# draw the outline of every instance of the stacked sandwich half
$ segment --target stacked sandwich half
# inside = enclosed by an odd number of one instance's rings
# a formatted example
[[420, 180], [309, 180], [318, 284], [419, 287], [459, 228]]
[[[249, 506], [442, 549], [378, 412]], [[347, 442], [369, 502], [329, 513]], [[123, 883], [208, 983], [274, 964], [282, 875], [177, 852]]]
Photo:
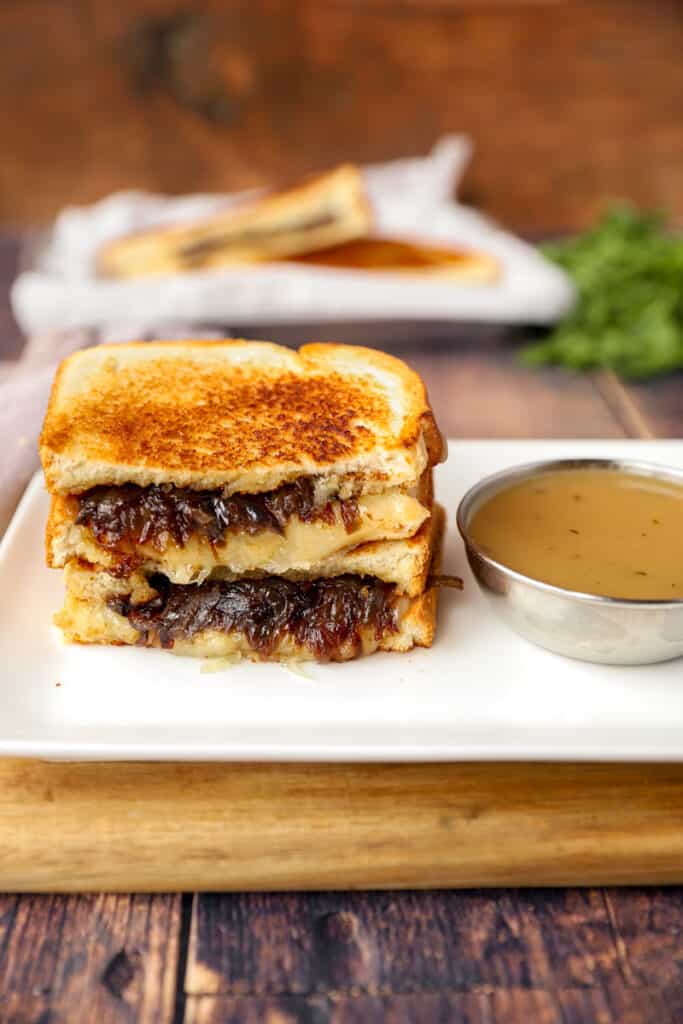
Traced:
[[65, 569], [66, 602], [55, 619], [69, 642], [135, 644], [203, 656], [242, 655], [253, 659], [344, 660], [378, 650], [403, 650], [433, 642], [437, 594], [431, 579], [443, 525], [440, 510], [433, 504], [431, 467], [444, 456], [442, 443], [420, 378], [397, 359], [367, 349], [336, 345], [308, 345], [296, 352], [264, 342], [187, 342], [106, 345], [74, 354], [58, 370], [41, 438], [41, 456], [52, 500], [47, 532], [47, 564]]

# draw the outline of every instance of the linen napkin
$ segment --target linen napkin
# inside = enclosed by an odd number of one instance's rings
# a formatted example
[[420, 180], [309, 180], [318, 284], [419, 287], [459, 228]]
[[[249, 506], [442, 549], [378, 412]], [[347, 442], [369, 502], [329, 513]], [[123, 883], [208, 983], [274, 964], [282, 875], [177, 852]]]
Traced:
[[283, 263], [224, 268], [163, 277], [126, 280], [98, 279], [94, 270], [98, 247], [113, 237], [154, 225], [196, 219], [241, 199], [246, 195], [169, 198], [136, 192], [118, 193], [92, 206], [66, 209], [58, 218], [31, 270], [19, 275], [10, 295], [15, 316], [26, 333], [77, 328], [110, 327], [132, 321], [152, 329], [162, 321], [243, 326], [259, 324], [326, 323], [345, 321], [491, 321], [517, 323], [552, 323], [565, 313], [573, 301], [572, 287], [563, 273], [533, 247], [503, 230], [483, 215], [451, 199], [471, 152], [469, 140], [461, 135], [442, 138], [428, 156], [366, 168], [365, 181], [379, 233], [483, 251], [499, 260], [500, 278], [493, 284], [449, 281], [388, 273], [341, 270]]

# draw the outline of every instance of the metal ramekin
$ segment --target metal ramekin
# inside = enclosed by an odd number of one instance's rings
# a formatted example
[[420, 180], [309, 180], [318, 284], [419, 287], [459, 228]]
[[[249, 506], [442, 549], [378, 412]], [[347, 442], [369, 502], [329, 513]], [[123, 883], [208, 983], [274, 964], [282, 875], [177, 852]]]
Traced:
[[468, 527], [477, 508], [496, 493], [527, 478], [549, 471], [591, 468], [627, 472], [683, 484], [683, 470], [631, 459], [561, 459], [526, 464], [486, 477], [467, 492], [458, 506], [457, 525], [464, 542], [470, 567], [481, 589], [500, 616], [522, 637], [542, 647], [575, 659], [617, 665], [637, 665], [669, 660], [683, 655], [683, 600], [640, 600], [617, 599], [568, 590], [532, 579], [497, 562], [485, 554], [469, 537]]

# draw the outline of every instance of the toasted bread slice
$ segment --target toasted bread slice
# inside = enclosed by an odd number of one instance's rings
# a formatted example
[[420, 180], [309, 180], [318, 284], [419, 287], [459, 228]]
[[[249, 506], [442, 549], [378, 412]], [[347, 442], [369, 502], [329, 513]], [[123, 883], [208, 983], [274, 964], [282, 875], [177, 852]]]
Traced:
[[286, 258], [297, 254], [338, 244], [368, 234], [373, 216], [366, 198], [360, 171], [354, 165], [342, 165], [329, 172], [317, 176], [290, 189], [270, 193], [255, 201], [217, 213], [210, 218], [186, 224], [148, 230], [115, 239], [101, 249], [98, 259], [98, 270], [103, 275], [125, 277], [166, 274]]
[[[382, 620], [379, 625], [371, 621], [361, 627], [356, 636], [332, 643], [329, 653], [282, 629], [271, 636], [265, 649], [255, 644], [248, 627], [226, 629], [206, 628], [184, 637], [175, 637], [164, 644], [175, 654], [208, 657], [243, 656], [253, 660], [343, 660], [379, 651], [405, 651], [415, 646], [430, 646], [436, 633], [437, 587], [429, 586], [413, 597], [391, 593], [391, 622]], [[70, 562], [65, 569], [66, 597], [64, 607], [54, 618], [67, 641], [73, 643], [160, 646], [160, 631], [142, 632], [131, 623], [126, 609], [135, 608], [159, 598], [158, 584], [155, 577], [148, 578], [138, 571], [123, 579], [84, 563]], [[443, 524], [442, 511], [435, 509], [435, 544], [430, 553], [435, 570], [438, 562]], [[209, 584], [176, 588], [188, 594], [188, 600], [195, 600], [202, 586], [221, 586]], [[335, 635], [335, 625], [333, 621], [329, 626], [330, 635]], [[242, 580], [235, 586], [244, 587], [246, 581]]]
[[55, 379], [40, 442], [40, 452], [49, 491], [60, 494], [80, 493], [101, 484], [169, 484], [197, 489], [226, 488], [228, 492], [257, 493], [271, 490], [303, 476], [315, 477], [317, 484], [340, 497], [415, 486], [427, 468], [442, 458], [445, 450], [420, 377], [400, 360], [377, 351], [353, 346], [312, 344], [295, 351], [265, 342], [227, 340], [218, 342], [178, 341], [98, 346], [75, 353], [62, 363]]
[[[335, 501], [329, 506], [330, 514], [325, 520], [306, 521], [294, 515], [279, 532], [266, 528], [255, 533], [237, 529], [228, 531], [222, 543], [212, 543], [205, 535], [194, 534], [182, 545], [168, 537], [162, 550], [151, 542], [135, 543], [125, 538], [112, 547], [101, 546], [88, 526], [77, 522], [79, 503], [76, 497], [53, 496], [46, 531], [47, 565], [60, 569], [76, 558], [121, 574], [133, 565], [146, 573], [161, 572], [173, 582], [183, 584], [200, 581], [211, 575], [238, 576], [242, 574], [285, 575], [291, 578], [333, 575], [346, 571], [364, 571], [340, 568], [349, 557], [358, 561], [361, 550], [369, 554], [379, 542], [412, 538], [429, 518], [432, 504], [431, 471], [427, 471], [415, 492], [407, 493], [397, 489], [359, 497], [355, 503], [356, 514], [352, 523], [345, 523], [341, 504]], [[402, 580], [410, 570], [407, 564], [401, 575]], [[414, 552], [409, 558], [413, 563], [418, 556]], [[400, 562], [406, 563], [407, 550]], [[384, 579], [383, 573], [373, 573]]]
[[333, 246], [326, 249], [299, 255], [293, 258], [295, 262], [337, 269], [399, 273], [473, 282], [490, 283], [499, 277], [499, 265], [492, 256], [478, 251], [431, 245], [385, 237], [373, 237], [358, 239]]

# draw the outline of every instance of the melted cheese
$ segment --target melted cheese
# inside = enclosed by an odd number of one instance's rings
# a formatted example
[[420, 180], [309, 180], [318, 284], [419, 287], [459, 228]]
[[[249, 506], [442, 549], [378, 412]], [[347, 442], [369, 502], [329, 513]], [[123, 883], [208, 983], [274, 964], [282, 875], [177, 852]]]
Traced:
[[[358, 500], [358, 515], [356, 529], [347, 532], [337, 506], [334, 524], [318, 521], [307, 523], [294, 516], [288, 523], [282, 535], [265, 529], [253, 535], [229, 532], [224, 543], [214, 547], [201, 537], [191, 537], [183, 548], [171, 543], [164, 552], [158, 552], [150, 545], [139, 545], [133, 550], [144, 559], [144, 571], [162, 571], [174, 582], [183, 584], [200, 581], [219, 567], [237, 575], [255, 571], [276, 575], [291, 573], [324, 573], [325, 563], [363, 544], [383, 540], [394, 540], [412, 537], [429, 516], [429, 512], [414, 496], [394, 488], [381, 494], [367, 495]], [[72, 523], [66, 523], [53, 545], [55, 564], [62, 565], [68, 560], [80, 558], [94, 564], [112, 566], [117, 559], [96, 543], [89, 529]]]
[[[67, 642], [89, 644], [112, 644], [135, 645], [138, 639], [138, 633], [125, 617], [111, 610], [103, 596], [87, 601], [68, 588], [64, 607], [54, 618], [55, 624], [61, 628]], [[215, 630], [207, 630], [186, 639], [176, 639], [169, 653], [200, 658], [220, 658], [262, 660], [264, 656], [251, 646], [245, 634], [239, 631], [224, 632]], [[409, 631], [400, 632], [402, 623], [411, 607], [411, 602], [403, 600], [397, 607], [399, 632], [378, 637], [375, 629], [370, 626], [361, 632], [361, 654], [368, 655], [379, 649], [407, 649], [413, 645], [413, 637]], [[290, 661], [318, 661], [314, 651], [295, 642], [291, 636], [284, 636], [267, 660]], [[340, 647], [340, 661], [355, 657], [357, 652], [351, 641]]]

